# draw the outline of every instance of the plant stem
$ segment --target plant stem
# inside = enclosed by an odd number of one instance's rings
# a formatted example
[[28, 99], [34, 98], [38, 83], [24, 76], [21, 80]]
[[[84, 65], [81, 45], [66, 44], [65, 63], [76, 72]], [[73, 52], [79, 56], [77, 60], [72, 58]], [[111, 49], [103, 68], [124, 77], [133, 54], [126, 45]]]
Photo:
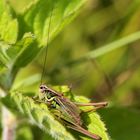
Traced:
[[[77, 59], [67, 63], [66, 65], [65, 63], [65, 66], [69, 66], [69, 67], [74, 65], [79, 64], [88, 60], [91, 60], [106, 54], [116, 49], [118, 49], [122, 47], [126, 47], [127, 45], [136, 41], [140, 40], [140, 31], [138, 31], [136, 32], [131, 34], [115, 41], [111, 43], [109, 43], [106, 45], [102, 46], [99, 48], [92, 51], [91, 51], [83, 56]], [[59, 66], [60, 68], [64, 66], [60, 64], [57, 68], [55, 68], [56, 70]]]
[[[2, 106], [2, 126], [3, 130], [2, 135], [2, 140], [15, 140], [15, 135], [16, 123], [16, 119], [14, 115], [4, 106]], [[3, 97], [6, 95], [4, 91], [0, 89], [1, 96], [0, 94], [0, 96]]]
[[2, 123], [3, 129], [2, 136], [2, 140], [15, 140], [15, 136], [16, 122], [15, 116], [5, 107], [3, 105], [2, 110]]

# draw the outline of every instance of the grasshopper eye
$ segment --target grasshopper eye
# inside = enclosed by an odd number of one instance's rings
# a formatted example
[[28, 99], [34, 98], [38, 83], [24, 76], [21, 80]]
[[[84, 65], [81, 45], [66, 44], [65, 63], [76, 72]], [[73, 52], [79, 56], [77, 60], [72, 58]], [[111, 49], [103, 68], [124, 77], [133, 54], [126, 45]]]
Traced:
[[40, 88], [41, 89], [45, 89], [42, 85]]

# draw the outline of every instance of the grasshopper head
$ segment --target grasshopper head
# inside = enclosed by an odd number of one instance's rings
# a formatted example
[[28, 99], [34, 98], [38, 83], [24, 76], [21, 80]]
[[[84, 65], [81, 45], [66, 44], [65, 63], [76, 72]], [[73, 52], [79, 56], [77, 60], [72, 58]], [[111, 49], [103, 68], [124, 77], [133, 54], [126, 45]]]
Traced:
[[46, 93], [47, 92], [47, 88], [48, 88], [46, 85], [42, 84], [41, 86], [40, 84], [39, 91], [41, 93]]

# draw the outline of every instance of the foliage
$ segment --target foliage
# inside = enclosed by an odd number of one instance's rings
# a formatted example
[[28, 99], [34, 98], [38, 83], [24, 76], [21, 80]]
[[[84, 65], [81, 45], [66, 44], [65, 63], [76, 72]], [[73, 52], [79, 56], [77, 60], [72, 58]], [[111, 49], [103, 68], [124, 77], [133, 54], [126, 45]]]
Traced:
[[[50, 112], [44, 104], [38, 104], [34, 103], [30, 96], [37, 92], [43, 67], [42, 61], [45, 53], [44, 48], [49, 40], [49, 50], [44, 78], [49, 84], [56, 85], [72, 84], [75, 91], [74, 97], [76, 101], [81, 101], [88, 102], [85, 96], [89, 97], [93, 101], [109, 100], [109, 107], [100, 111], [101, 115], [107, 126], [108, 132], [112, 139], [116, 140], [125, 139], [131, 139], [135, 140], [140, 139], [139, 132], [139, 108], [140, 104], [139, 87], [139, 59], [139, 45], [140, 33], [139, 16], [140, 12], [139, 8], [140, 4], [140, 0], [129, 1], [131, 0], [121, 1], [103, 0], [99, 1], [87, 0], [54, 0], [25, 0], [21, 1], [13, 0], [6, 1], [0, 0], [0, 96], [6, 96], [1, 98], [0, 111], [3, 117], [3, 105], [5, 105], [10, 112], [10, 109], [17, 118], [17, 126], [16, 139], [43, 139], [54, 139], [55, 135], [58, 138], [66, 136], [74, 140], [77, 133], [66, 129], [62, 124], [55, 120]], [[84, 121], [90, 131], [103, 135], [104, 139], [108, 139], [105, 126], [96, 112], [83, 116]], [[62, 133], [51, 125], [53, 124], [59, 126], [65, 131]], [[52, 17], [48, 41], [48, 29], [51, 12], [52, 12]], [[0, 126], [0, 131], [4, 130], [3, 126]], [[99, 126], [101, 133], [97, 131]], [[48, 134], [41, 130], [47, 130]], [[20, 113], [16, 110], [20, 108]], [[36, 125], [31, 125], [30, 121]], [[81, 136], [82, 140], [86, 138]], [[49, 119], [44, 121], [43, 118]], [[51, 124], [48, 120], [53, 121]], [[72, 19], [78, 16], [75, 20]], [[80, 94], [80, 97], [75, 94]], [[90, 123], [88, 119], [92, 120]]]
[[[19, 15], [20, 14], [14, 15], [16, 14], [14, 10], [8, 5], [1, 0], [0, 5], [2, 8], [0, 15], [0, 24], [1, 34], [0, 32], [1, 48], [0, 52], [1, 68], [0, 68], [2, 71], [4, 67], [10, 65], [8, 72], [10, 68], [10, 73], [9, 73], [5, 70], [2, 74], [6, 77], [11, 77], [9, 78], [0, 78], [2, 79], [0, 84], [5, 88], [5, 86], [9, 88], [11, 88], [8, 86], [11, 86], [15, 76], [21, 67], [24, 67], [32, 61], [35, 56], [39, 53], [40, 47], [45, 46], [47, 41], [48, 22], [50, 18], [50, 13], [52, 12], [52, 8], [54, 8], [52, 18], [51, 26], [52, 29], [50, 33], [50, 39], [54, 37], [57, 33], [61, 31], [61, 29], [73, 19], [76, 14], [75, 11], [77, 9], [83, 4], [84, 0], [80, 0], [68, 2], [64, 1], [57, 1], [54, 3], [51, 1], [41, 1], [31, 2], [27, 9], [26, 7], [23, 13]], [[8, 85], [5, 83], [9, 83]], [[43, 6], [46, 5], [47, 7]]]
[[[78, 134], [73, 134], [75, 137], [72, 136], [70, 132], [66, 130], [66, 127], [65, 127], [56, 120], [51, 112], [51, 110], [48, 110], [47, 106], [43, 103], [39, 103], [35, 102], [32, 98], [22, 95], [24, 94], [15, 91], [11, 93], [11, 96], [7, 96], [3, 98], [2, 97], [2, 102], [12, 111], [14, 111], [14, 113], [18, 114], [18, 112], [15, 112], [15, 110], [20, 110], [21, 113], [29, 118], [33, 124], [35, 124], [40, 128], [44, 130], [45, 132], [49, 133], [52, 137], [53, 138], [60, 140], [60, 139], [75, 140], [77, 135]], [[91, 113], [84, 113], [83, 115], [83, 119], [84, 123], [88, 128], [88, 130], [102, 137], [103, 140], [108, 140], [108, 138], [104, 124], [101, 120], [98, 114], [93, 112], [89, 112]], [[59, 87], [58, 86], [53, 88], [58, 89], [56, 90], [60, 92], [60, 91], [70, 98], [71, 94], [67, 86], [63, 86]], [[74, 96], [75, 102], [89, 102], [89, 100], [82, 96]], [[84, 111], [85, 111], [91, 108], [89, 107], [82, 107], [81, 110]], [[90, 139], [90, 138], [82, 136], [82, 140], [86, 140]], [[9, 100], [12, 104], [12, 106], [9, 106], [8, 104]]]
[[[50, 17], [52, 12], [51, 26], [50, 39], [52, 39], [57, 33], [61, 31], [63, 27], [69, 23], [76, 15], [76, 12], [83, 3], [85, 1], [80, 0], [68, 2], [64, 1], [57, 1], [54, 3], [51, 1], [37, 1], [30, 4], [28, 8], [25, 8], [24, 12], [19, 15], [14, 10], [10, 5], [1, 0], [0, 6], [2, 10], [0, 14], [0, 27], [1, 31], [0, 33], [1, 47], [0, 51], [1, 67], [1, 80], [0, 82], [2, 90], [10, 94], [1, 99], [2, 103], [9, 109], [12, 109], [15, 115], [20, 116], [20, 114], [15, 110], [19, 109], [24, 115], [24, 117], [28, 116], [30, 120], [32, 120], [40, 129], [44, 130], [50, 134], [52, 138], [61, 139], [71, 139], [69, 140], [75, 139], [66, 129], [66, 128], [59, 123], [50, 112], [45, 104], [37, 105], [34, 102], [30, 97], [25, 97], [20, 93], [17, 94], [12, 91], [12, 88], [14, 88], [13, 83], [20, 69], [28, 65], [39, 52], [41, 47], [43, 47], [46, 45], [46, 41], [48, 37], [48, 30]], [[106, 135], [104, 126], [97, 114], [93, 113], [93, 116], [89, 117], [89, 118], [93, 117], [96, 118], [94, 121], [92, 118], [90, 126], [92, 122], [95, 124], [96, 128], [89, 126], [94, 130], [95, 128], [95, 133], [99, 134], [105, 140], [107, 139], [107, 135]], [[96, 119], [97, 124], [95, 123]]]

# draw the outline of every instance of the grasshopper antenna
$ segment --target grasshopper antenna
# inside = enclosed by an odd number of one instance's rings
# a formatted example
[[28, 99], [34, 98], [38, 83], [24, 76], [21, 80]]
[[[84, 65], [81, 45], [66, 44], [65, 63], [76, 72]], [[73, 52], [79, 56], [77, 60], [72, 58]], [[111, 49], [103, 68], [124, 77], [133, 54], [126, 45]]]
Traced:
[[49, 39], [50, 35], [49, 37], [50, 33], [50, 29], [52, 16], [53, 11], [54, 7], [52, 4], [52, 8], [50, 14], [49, 22], [48, 29], [47, 40], [47, 44], [45, 50], [46, 54], [45, 52], [44, 60], [42, 73], [41, 78], [41, 83], [40, 81], [41, 85], [43, 81], [43, 77], [45, 73], [46, 65], [47, 58], [48, 52], [49, 43]]

